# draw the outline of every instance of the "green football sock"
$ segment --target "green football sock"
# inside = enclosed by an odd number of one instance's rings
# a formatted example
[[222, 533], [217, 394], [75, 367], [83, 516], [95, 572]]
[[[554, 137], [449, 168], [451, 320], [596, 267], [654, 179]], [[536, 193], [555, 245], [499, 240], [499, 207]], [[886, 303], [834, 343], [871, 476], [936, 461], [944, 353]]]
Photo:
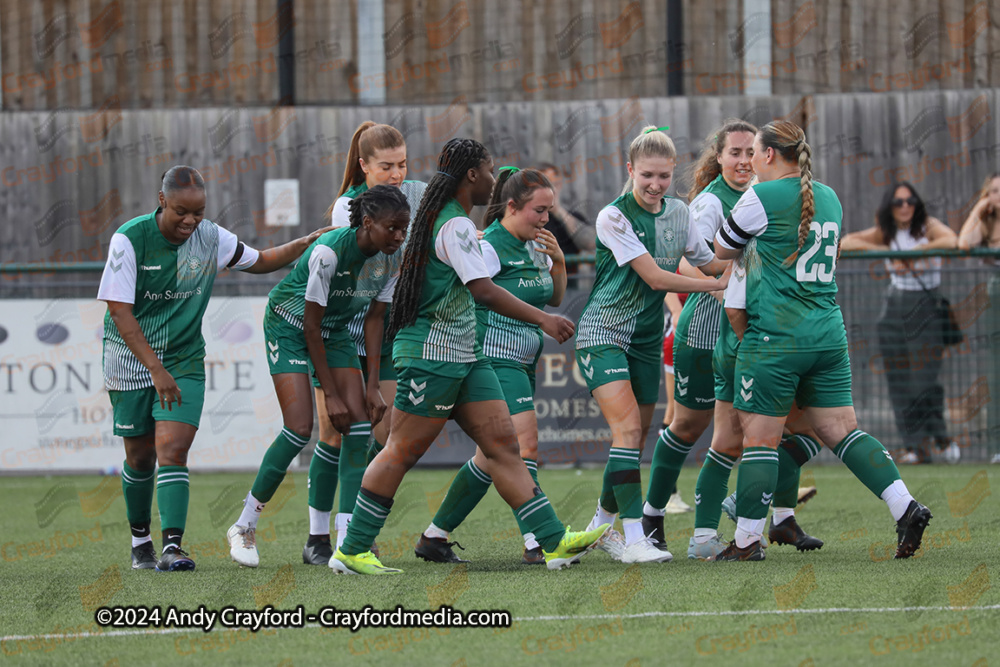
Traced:
[[881, 497], [882, 493], [897, 480], [901, 479], [896, 466], [882, 444], [872, 436], [863, 431], [856, 429], [850, 433], [834, 448], [834, 452], [863, 484], [877, 496]]
[[183, 531], [185, 527], [190, 495], [188, 467], [184, 466], [160, 466], [157, 477], [157, 501], [161, 524], [161, 530], [173, 529]]
[[521, 534], [532, 533], [537, 541], [544, 551], [552, 552], [557, 548], [566, 531], [565, 527], [559, 519], [544, 493], [540, 493], [514, 510], [515, 517]]
[[347, 555], [355, 555], [369, 551], [373, 543], [384, 525], [393, 504], [393, 500], [366, 490], [362, 487], [357, 496], [355, 508], [343, 543], [340, 548], [341, 552]]
[[536, 486], [540, 487], [538, 483], [537, 460], [528, 458], [522, 458]]
[[476, 466], [471, 458], [462, 467], [454, 478], [444, 499], [433, 519], [433, 524], [439, 528], [448, 532], [455, 530], [473, 510], [489, 490], [493, 479]]
[[636, 449], [629, 449], [612, 447], [609, 452], [608, 462], [606, 466], [606, 474], [609, 474], [620, 516], [623, 519], [640, 519], [642, 515], [642, 501], [640, 467], [640, 451]]
[[774, 495], [778, 472], [778, 455], [776, 450], [763, 447], [749, 447], [744, 450], [742, 463], [740, 464], [737, 481], [737, 514], [739, 518], [760, 520], [765, 518]]
[[675, 435], [667, 428], [662, 433], [655, 445], [646, 500], [652, 508], [661, 509], [665, 508], [672, 491], [676, 488], [676, 483], [684, 463], [694, 443], [689, 443], [682, 440]]
[[298, 435], [284, 426], [265, 453], [251, 490], [252, 496], [262, 503], [268, 502], [273, 496], [283, 479], [290, 464], [308, 442], [310, 435]]
[[156, 485], [155, 478], [156, 474], [155, 468], [147, 471], [138, 471], [131, 468], [128, 464], [123, 462], [122, 471], [122, 488], [126, 506], [127, 521], [134, 526], [144, 525], [148, 528], [151, 521], [151, 510], [154, 491]]
[[308, 477], [308, 506], [326, 513], [332, 511], [337, 487], [340, 449], [323, 442], [318, 442], [315, 449], [310, 463]]
[[776, 491], [772, 503], [773, 507], [786, 508], [795, 508], [798, 502], [798, 493], [801, 469], [808, 461], [819, 453], [820, 445], [810, 437], [803, 435], [794, 435], [782, 440], [777, 451], [779, 463]]
[[602, 509], [610, 514], [617, 514], [619, 510], [616, 498], [615, 499], [614, 488], [612, 481], [612, 470], [609, 465], [606, 465], [603, 476], [601, 493], [599, 499], [599, 504]]
[[371, 434], [371, 422], [359, 422], [351, 424], [349, 433], [342, 438], [339, 474], [340, 497], [338, 512], [344, 514], [349, 514], [353, 512], [356, 500], [367, 465], [368, 457], [368, 441]]
[[367, 463], [370, 464], [378, 454], [384, 449], [384, 445], [379, 443], [373, 434], [369, 440], [368, 446]]
[[722, 510], [721, 504], [728, 493], [728, 486], [730, 475], [736, 459], [730, 456], [710, 449], [707, 454], [696, 483], [695, 502], [696, 507], [695, 528], [704, 528], [717, 530], [720, 522]]

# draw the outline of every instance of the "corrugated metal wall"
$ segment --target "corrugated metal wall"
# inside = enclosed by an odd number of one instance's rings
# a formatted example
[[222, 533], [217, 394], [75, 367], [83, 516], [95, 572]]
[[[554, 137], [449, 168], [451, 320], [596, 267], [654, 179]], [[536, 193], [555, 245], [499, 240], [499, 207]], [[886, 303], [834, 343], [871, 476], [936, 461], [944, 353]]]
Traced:
[[[875, 95], [859, 94], [801, 97], [633, 98], [578, 102], [431, 105], [423, 107], [333, 108], [217, 108], [182, 110], [105, 110], [93, 112], [15, 112], [0, 114], [0, 220], [0, 262], [101, 260], [111, 234], [125, 220], [153, 209], [160, 175], [168, 165], [186, 163], [201, 169], [209, 185], [208, 216], [259, 245], [281, 242], [319, 225], [342, 177], [349, 140], [357, 124], [369, 118], [397, 126], [407, 138], [410, 178], [427, 180], [435, 171], [436, 154], [451, 136], [473, 136], [488, 145], [498, 164], [529, 166], [545, 160], [557, 164], [564, 174], [564, 203], [591, 216], [618, 194], [626, 175], [624, 164], [628, 144], [644, 124], [669, 125], [679, 153], [680, 179], [696, 156], [703, 138], [727, 117], [739, 116], [758, 124], [783, 116], [804, 126], [814, 150], [814, 176], [834, 187], [844, 201], [846, 230], [869, 226], [884, 188], [894, 180], [913, 180], [933, 214], [957, 228], [967, 213], [985, 175], [1000, 168], [1000, 127], [993, 119], [1000, 102], [1000, 90]], [[297, 228], [264, 228], [264, 179], [299, 178], [303, 225]]]
[[[376, 89], [389, 104], [609, 99], [665, 96], [668, 65], [682, 71], [685, 95], [739, 95], [758, 78], [767, 80], [774, 94], [910, 91], [998, 86], [1000, 82], [1000, 25], [995, 2], [964, 0], [905, 0], [898, 2], [772, 0], [769, 15], [744, 15], [743, 1], [682, 2], [683, 38], [668, 43], [665, 3], [657, 0], [562, 0], [554, 2], [459, 0], [385, 0], [382, 25], [359, 18], [359, 5], [354, 1], [295, 0], [293, 14], [296, 104], [349, 105]], [[282, 21], [277, 0], [142, 2], [118, 0], [0, 0], [0, 51], [4, 110], [75, 108], [178, 108], [277, 104], [279, 100], [278, 63]], [[375, 52], [385, 52], [379, 66], [362, 73], [359, 51], [372, 51], [375, 34]], [[769, 39], [760, 58], [750, 49]]]

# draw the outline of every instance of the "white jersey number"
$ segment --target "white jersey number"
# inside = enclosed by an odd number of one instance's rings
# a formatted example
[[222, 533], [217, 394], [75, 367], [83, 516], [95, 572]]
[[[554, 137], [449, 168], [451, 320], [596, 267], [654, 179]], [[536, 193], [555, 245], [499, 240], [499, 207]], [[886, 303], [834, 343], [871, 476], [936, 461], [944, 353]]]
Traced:
[[[799, 256], [796, 265], [796, 278], [798, 282], [817, 282], [829, 283], [833, 281], [836, 266], [839, 230], [839, 225], [832, 221], [821, 223], [814, 221], [810, 225], [810, 229], [814, 234], [814, 243], [806, 252]], [[822, 246], [823, 255], [813, 261]], [[829, 260], [829, 266], [826, 261], [827, 256]]]

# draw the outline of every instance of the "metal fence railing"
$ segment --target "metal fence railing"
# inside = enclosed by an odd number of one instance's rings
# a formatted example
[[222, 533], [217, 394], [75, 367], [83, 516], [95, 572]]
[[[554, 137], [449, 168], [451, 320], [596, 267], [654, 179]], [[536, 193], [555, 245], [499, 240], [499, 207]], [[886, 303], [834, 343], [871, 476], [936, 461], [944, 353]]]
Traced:
[[[958, 345], [944, 346], [935, 331], [936, 323], [921, 315], [926, 313], [918, 294], [909, 310], [886, 318], [886, 301], [891, 282], [887, 268], [887, 261], [926, 258], [931, 253], [867, 252], [844, 253], [838, 265], [837, 282], [849, 340], [852, 369], [854, 402], [861, 428], [871, 432], [892, 451], [916, 447], [932, 452], [937, 444], [959, 443], [964, 460], [987, 461], [1000, 454], [1000, 250], [978, 250], [969, 252], [939, 251], [932, 254], [942, 259], [940, 293], [949, 300], [965, 339]], [[25, 298], [94, 298], [100, 277], [101, 261], [76, 264], [0, 264], [0, 299]], [[226, 274], [218, 277], [215, 296], [263, 296], [276, 283], [278, 277]], [[581, 255], [566, 258], [576, 268], [569, 286], [583, 299], [593, 281], [593, 256]]]
[[[848, 332], [853, 375], [853, 395], [860, 426], [880, 439], [890, 449], [912, 448], [930, 453], [940, 444], [957, 442], [966, 460], [990, 460], [1000, 449], [1000, 256], [998, 251], [975, 251], [976, 256], [958, 252], [937, 253], [941, 260], [939, 293], [949, 300], [965, 341], [949, 347], [941, 343], [940, 320], [928, 318], [930, 302], [923, 290], [890, 298], [891, 282], [887, 262], [920, 258], [922, 253], [872, 252], [844, 254], [839, 263], [837, 278], [840, 302]], [[925, 274], [921, 278], [926, 284], [931, 277]]]

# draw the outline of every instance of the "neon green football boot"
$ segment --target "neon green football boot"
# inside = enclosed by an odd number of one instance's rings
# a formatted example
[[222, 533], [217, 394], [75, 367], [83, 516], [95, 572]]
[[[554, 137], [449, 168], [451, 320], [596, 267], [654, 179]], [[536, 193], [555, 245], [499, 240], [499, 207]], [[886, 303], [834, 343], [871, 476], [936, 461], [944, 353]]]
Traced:
[[329, 562], [329, 566], [336, 574], [353, 574], [376, 575], [401, 574], [403, 570], [384, 566], [374, 554], [370, 551], [355, 555], [346, 555], [338, 548]]
[[598, 541], [612, 525], [610, 524], [603, 524], [593, 529], [586, 531], [571, 532], [568, 527], [557, 548], [552, 552], [543, 551], [547, 567], [551, 570], [556, 570], [568, 567], [572, 563], [576, 562], [593, 549]]

